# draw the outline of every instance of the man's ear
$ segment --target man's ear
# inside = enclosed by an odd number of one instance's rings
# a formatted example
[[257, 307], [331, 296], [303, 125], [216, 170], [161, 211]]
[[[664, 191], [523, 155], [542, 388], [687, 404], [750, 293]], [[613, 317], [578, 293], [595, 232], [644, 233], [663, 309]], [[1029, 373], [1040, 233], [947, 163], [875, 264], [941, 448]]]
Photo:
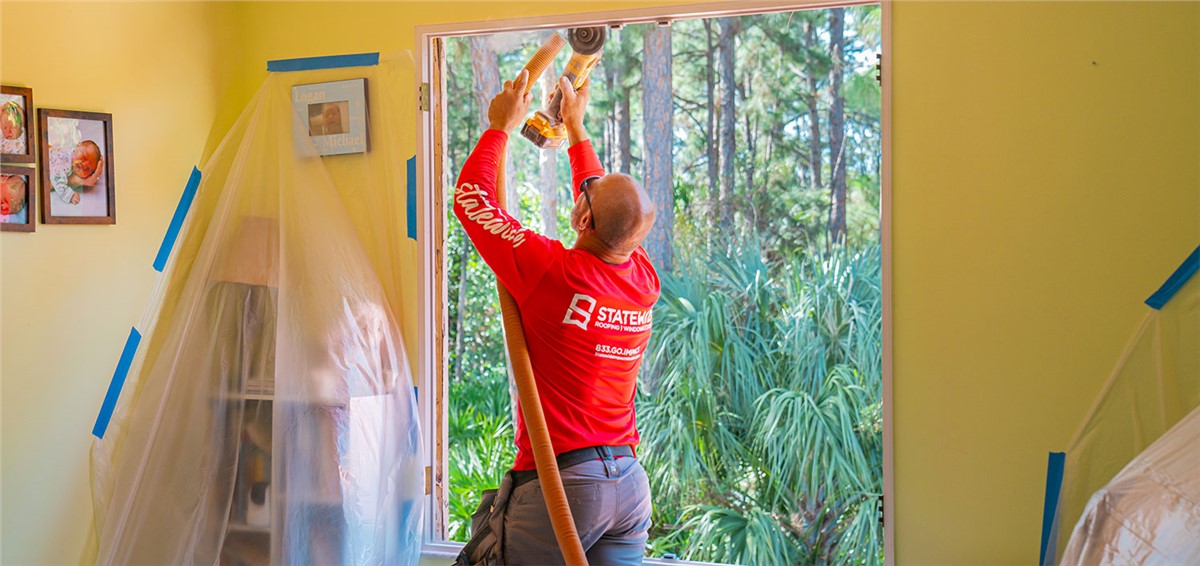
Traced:
[[591, 226], [592, 213], [589, 207], [587, 211], [580, 213], [576, 221], [575, 229], [581, 233], [586, 231]]

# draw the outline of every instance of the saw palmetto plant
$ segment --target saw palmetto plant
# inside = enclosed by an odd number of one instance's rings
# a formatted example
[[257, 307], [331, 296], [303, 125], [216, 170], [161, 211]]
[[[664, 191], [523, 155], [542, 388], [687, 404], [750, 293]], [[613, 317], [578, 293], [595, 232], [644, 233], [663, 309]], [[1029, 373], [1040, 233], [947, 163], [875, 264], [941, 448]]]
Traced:
[[880, 253], [878, 247], [810, 255], [790, 265], [768, 265], [754, 244], [693, 257], [676, 275], [663, 277], [663, 293], [656, 310], [651, 350], [643, 367], [639, 412], [643, 459], [656, 498], [651, 553], [675, 552], [689, 559], [746, 564], [857, 564], [881, 562], [883, 533], [879, 520], [882, 483], [881, 330]]

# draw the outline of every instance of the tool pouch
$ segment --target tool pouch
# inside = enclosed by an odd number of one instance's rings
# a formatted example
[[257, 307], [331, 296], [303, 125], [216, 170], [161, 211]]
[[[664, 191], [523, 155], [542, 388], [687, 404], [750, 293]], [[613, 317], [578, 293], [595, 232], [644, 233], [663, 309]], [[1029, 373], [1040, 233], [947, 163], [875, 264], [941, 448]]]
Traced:
[[506, 507], [515, 484], [511, 469], [503, 478], [498, 489], [484, 491], [481, 496], [481, 503], [472, 516], [471, 537], [456, 559], [455, 566], [491, 566], [503, 564], [503, 522]]

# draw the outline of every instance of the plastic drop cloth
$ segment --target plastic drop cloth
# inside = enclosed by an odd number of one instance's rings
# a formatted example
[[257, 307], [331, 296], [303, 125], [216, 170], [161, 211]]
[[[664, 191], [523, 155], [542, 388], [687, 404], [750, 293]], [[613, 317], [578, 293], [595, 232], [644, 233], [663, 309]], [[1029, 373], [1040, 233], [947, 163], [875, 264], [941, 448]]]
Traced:
[[[405, 226], [406, 157], [413, 154], [412, 58], [405, 52], [376, 66], [271, 74], [205, 164], [193, 206], [154, 301], [157, 317], [131, 370], [105, 438], [92, 444], [95, 562], [101, 564], [415, 564], [419, 558], [424, 480], [421, 438], [409, 359], [398, 320], [416, 320], [400, 311], [401, 305], [415, 305], [416, 281], [412, 274], [417, 252]], [[293, 109], [291, 86], [366, 77], [370, 146], [367, 153], [320, 157], [308, 137], [307, 117]]]
[[1088, 566], [1108, 564], [1125, 564], [1174, 566], [1200, 563], [1200, 409], [1199, 407], [1131, 462], [1107, 485], [1092, 496], [1068, 543], [1061, 562], [1065, 566]]
[[[1164, 478], [1165, 470], [1179, 464], [1179, 459], [1190, 458], [1197, 463], [1196, 452], [1200, 452], [1200, 435], [1195, 424], [1191, 425], [1190, 438], [1180, 446], [1191, 448], [1172, 454], [1164, 453], [1165, 448], [1150, 450], [1136, 461], [1134, 459], [1200, 405], [1200, 276], [1193, 276], [1161, 310], [1149, 309], [1066, 451], [1059, 522], [1062, 526], [1076, 525], [1091, 497], [1123, 469], [1120, 486], [1109, 486], [1109, 502], [1119, 494], [1122, 508], [1138, 508], [1147, 521], [1152, 514], [1169, 515], [1174, 512], [1162, 497], [1147, 486]], [[1145, 528], [1166, 529], [1152, 539], [1155, 545], [1167, 544], [1167, 539], [1183, 532], [1173, 529], [1173, 520], [1164, 519], [1155, 526], [1146, 522]], [[1116, 540], [1092, 540], [1090, 548], [1111, 544], [1114, 551], [1137, 543], [1129, 538], [1131, 531], [1125, 531]], [[1186, 520], [1194, 529], [1200, 519], [1193, 498], [1191, 514]], [[1127, 489], [1137, 472], [1151, 475], [1141, 479], [1143, 487]], [[1058, 548], [1065, 549], [1070, 530], [1060, 530]], [[1092, 529], [1089, 536], [1099, 537], [1110, 531]], [[1193, 481], [1200, 476], [1200, 467], [1192, 466]], [[1120, 564], [1142, 564], [1142, 560], [1116, 561]], [[1200, 564], [1200, 556], [1194, 556], [1187, 564]], [[1197, 485], [1193, 482], [1190, 488], [1196, 493]], [[1160, 510], [1150, 511], [1157, 504]]]

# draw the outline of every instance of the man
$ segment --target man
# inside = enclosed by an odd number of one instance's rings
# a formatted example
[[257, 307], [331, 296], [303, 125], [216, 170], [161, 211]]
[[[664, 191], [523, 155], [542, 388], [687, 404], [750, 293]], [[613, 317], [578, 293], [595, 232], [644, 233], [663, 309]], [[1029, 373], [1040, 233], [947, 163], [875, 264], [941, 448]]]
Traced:
[[[491, 124], [462, 168], [455, 198], [455, 212], [480, 254], [519, 305], [538, 390], [573, 516], [591, 564], [640, 564], [648, 536], [651, 508], [648, 480], [635, 455], [638, 439], [634, 411], [636, 378], [650, 334], [651, 310], [659, 295], [659, 279], [641, 244], [654, 222], [654, 208], [648, 195], [629, 175], [604, 173], [582, 124], [590, 92], [587, 82], [577, 93], [564, 78], [559, 86], [563, 93], [560, 116], [567, 129], [574, 195], [570, 224], [578, 235], [571, 248], [527, 229], [498, 206], [495, 194], [497, 171], [508, 135], [526, 117], [531, 96], [525, 93], [528, 77], [524, 70], [515, 81], [505, 81], [503, 91], [491, 101], [488, 116]], [[502, 486], [492, 519], [505, 564], [550, 564], [564, 561], [550, 525], [523, 416], [519, 414], [516, 429], [517, 457], [506, 482], [512, 480], [511, 495], [505, 503]]]

